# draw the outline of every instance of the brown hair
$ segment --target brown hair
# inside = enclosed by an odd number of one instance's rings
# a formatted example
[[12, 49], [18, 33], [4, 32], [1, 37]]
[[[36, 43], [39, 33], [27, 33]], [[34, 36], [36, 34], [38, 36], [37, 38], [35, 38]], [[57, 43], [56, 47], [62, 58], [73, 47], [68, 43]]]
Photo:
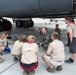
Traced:
[[8, 33], [6, 32], [3, 33], [6, 35], [8, 35]]
[[48, 33], [48, 29], [46, 27], [42, 27], [47, 31]]
[[74, 22], [74, 18], [71, 16], [66, 16], [65, 19], [71, 22]]
[[58, 25], [60, 24], [56, 24], [56, 27], [60, 26]]
[[59, 34], [57, 32], [53, 32], [52, 35], [55, 39], [59, 39]]
[[19, 38], [19, 42], [26, 42], [26, 35], [21, 35], [20, 40]]
[[36, 38], [35, 36], [31, 35], [29, 35], [28, 38], [28, 42], [35, 42]]

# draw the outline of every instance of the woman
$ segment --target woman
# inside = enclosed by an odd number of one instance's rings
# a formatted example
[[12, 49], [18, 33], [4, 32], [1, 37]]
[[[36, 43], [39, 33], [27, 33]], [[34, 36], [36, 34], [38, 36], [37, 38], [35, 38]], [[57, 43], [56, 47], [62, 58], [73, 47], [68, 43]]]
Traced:
[[22, 51], [23, 42], [24, 44], [26, 40], [26, 35], [22, 35], [19, 40], [16, 41], [11, 52], [12, 56], [13, 54], [14, 60], [15, 61], [20, 60], [21, 55]]
[[23, 73], [24, 75], [27, 74], [34, 74], [35, 72], [35, 70], [38, 66], [38, 55], [37, 57], [38, 53], [38, 45], [35, 43], [34, 43], [36, 39], [35, 36], [31, 35], [29, 36], [28, 37], [28, 42], [23, 44], [22, 51], [22, 55], [20, 63], [21, 68], [24, 70]]

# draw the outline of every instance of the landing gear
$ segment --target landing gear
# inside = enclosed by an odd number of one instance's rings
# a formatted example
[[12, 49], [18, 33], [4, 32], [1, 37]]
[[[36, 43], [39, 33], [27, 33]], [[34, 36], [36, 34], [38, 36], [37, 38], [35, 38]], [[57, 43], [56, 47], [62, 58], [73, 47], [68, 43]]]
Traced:
[[20, 28], [21, 27], [27, 28], [35, 26], [34, 25], [34, 21], [33, 23], [32, 19], [28, 20], [15, 20], [16, 27]]
[[22, 26], [25, 28], [29, 28], [29, 23], [27, 21], [23, 21]]
[[20, 28], [22, 23], [21, 21], [16, 21], [16, 27]]
[[34, 26], [34, 22], [32, 20], [31, 25], [32, 28]]
[[24, 22], [22, 23], [24, 24], [22, 24], [24, 28], [34, 27], [32, 26], [34, 26], [34, 22], [32, 21], [27, 21], [29, 22], [26, 21]]
[[0, 18], [0, 31], [7, 31], [12, 29], [12, 25], [10, 21], [6, 20], [7, 19]]
[[4, 31], [4, 26], [2, 22], [0, 20], [0, 32], [3, 31]]
[[4, 26], [4, 29], [5, 31], [10, 30], [12, 29], [12, 25], [11, 22], [7, 21], [5, 21], [3, 22]]

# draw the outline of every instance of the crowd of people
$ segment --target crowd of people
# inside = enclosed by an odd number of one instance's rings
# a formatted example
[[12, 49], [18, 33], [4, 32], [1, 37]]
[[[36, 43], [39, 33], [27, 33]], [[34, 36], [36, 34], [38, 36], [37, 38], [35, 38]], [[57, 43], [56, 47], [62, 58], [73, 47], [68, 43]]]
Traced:
[[10, 50], [9, 45], [9, 43], [7, 39], [8, 35], [7, 33], [3, 32], [0, 34], [0, 62], [3, 62], [4, 60], [2, 56], [2, 54], [3, 52], [7, 54], [10, 53], [12, 54], [14, 62], [15, 61], [20, 61], [20, 66], [23, 70], [23, 75], [28, 75], [26, 74], [33, 75], [34, 75], [35, 71], [35, 70], [38, 66], [38, 58], [39, 48], [40, 46], [43, 47], [44, 50], [46, 50], [46, 53], [42, 55], [42, 58], [45, 63], [49, 66], [46, 70], [49, 72], [55, 72], [57, 69], [57, 71], [61, 71], [63, 69], [62, 66], [64, 62], [69, 63], [73, 63], [75, 58], [76, 58], [76, 25], [72, 16], [69, 16], [65, 17], [65, 22], [67, 25], [67, 29], [68, 37], [70, 41], [69, 45], [70, 51], [71, 55], [72, 54], [71, 58], [69, 58], [69, 59], [65, 61], [65, 54], [64, 45], [62, 41], [60, 41], [61, 29], [60, 31], [58, 23], [56, 26], [55, 33], [54, 31], [51, 35], [48, 33], [48, 29], [46, 27], [42, 28], [42, 31], [41, 31], [37, 28], [36, 27], [36, 31], [40, 33], [43, 37], [42, 41], [41, 41], [38, 43], [34, 42], [36, 41], [36, 37], [33, 35], [29, 35], [27, 38], [26, 35], [21, 35], [21, 37], [15, 42], [13, 47], [12, 50]]

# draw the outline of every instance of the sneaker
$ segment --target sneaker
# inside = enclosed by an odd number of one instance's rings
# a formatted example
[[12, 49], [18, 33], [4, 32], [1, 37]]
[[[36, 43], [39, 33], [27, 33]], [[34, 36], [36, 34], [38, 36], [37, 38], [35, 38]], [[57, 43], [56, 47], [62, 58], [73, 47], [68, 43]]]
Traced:
[[64, 62], [69, 63], [75, 63], [73, 62], [75, 61], [70, 58]]
[[28, 75], [27, 71], [24, 70], [23, 73], [23, 75]]
[[15, 61], [18, 61], [18, 59], [16, 58], [12, 59]]
[[50, 67], [46, 69], [48, 72], [54, 73], [55, 72], [55, 68], [53, 66], [52, 70]]
[[61, 71], [63, 69], [62, 66], [63, 65], [59, 66], [55, 69], [58, 71]]
[[35, 70], [31, 71], [30, 71], [29, 75], [34, 75], [35, 74]]

